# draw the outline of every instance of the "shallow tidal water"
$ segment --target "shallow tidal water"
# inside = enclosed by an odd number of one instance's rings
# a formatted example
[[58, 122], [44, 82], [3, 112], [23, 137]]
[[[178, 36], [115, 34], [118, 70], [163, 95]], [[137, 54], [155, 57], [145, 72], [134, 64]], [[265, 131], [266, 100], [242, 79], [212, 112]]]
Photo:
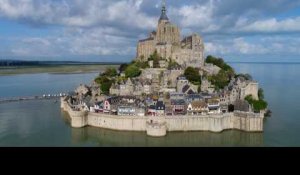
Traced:
[[[70, 127], [68, 115], [60, 110], [60, 104], [52, 100], [28, 101], [8, 103], [0, 104], [0, 146], [76, 146], [130, 146], [182, 146], [187, 147], [210, 146], [218, 147], [223, 146], [227, 147], [236, 146], [300, 146], [300, 138], [298, 134], [300, 131], [300, 103], [297, 102], [300, 97], [300, 64], [235, 63], [229, 63], [235, 68], [237, 72], [251, 74], [254, 79], [258, 81], [265, 92], [265, 98], [269, 103], [269, 107], [273, 112], [271, 117], [265, 119], [264, 128], [264, 133], [249, 133], [240, 131], [232, 130], [225, 131], [221, 133], [201, 132], [169, 132], [166, 137], [158, 138], [147, 137], [145, 132], [122, 132], [90, 127], [75, 129]], [[0, 98], [6, 97], [19, 96], [41, 95], [45, 93], [53, 93], [66, 92], [74, 89], [81, 83], [88, 83], [96, 76], [96, 72], [86, 74], [34, 74], [10, 76], [4, 76], [0, 77]]]

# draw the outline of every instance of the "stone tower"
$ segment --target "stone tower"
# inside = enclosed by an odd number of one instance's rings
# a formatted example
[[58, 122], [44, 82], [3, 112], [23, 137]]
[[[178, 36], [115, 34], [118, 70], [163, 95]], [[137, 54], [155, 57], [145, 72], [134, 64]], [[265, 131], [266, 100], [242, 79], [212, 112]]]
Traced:
[[176, 61], [179, 64], [184, 68], [189, 66], [198, 68], [203, 67], [204, 63], [204, 44], [202, 39], [200, 35], [196, 34], [195, 33], [189, 36], [182, 39], [181, 41], [180, 30], [176, 25], [171, 23], [167, 15], [167, 10], [166, 5], [164, 0], [162, 6], [161, 13], [160, 17], [158, 21], [157, 30], [151, 32], [148, 38], [139, 41], [137, 46], [137, 50], [136, 59], [142, 61], [147, 61], [151, 54], [157, 51], [158, 55], [164, 59]]
[[168, 17], [167, 16], [167, 12], [166, 8], [165, 1], [163, 1], [162, 9], [161, 11], [161, 15], [158, 22], [157, 33], [156, 39], [159, 44], [175, 44], [179, 45], [180, 41], [180, 32], [178, 27], [170, 22]]

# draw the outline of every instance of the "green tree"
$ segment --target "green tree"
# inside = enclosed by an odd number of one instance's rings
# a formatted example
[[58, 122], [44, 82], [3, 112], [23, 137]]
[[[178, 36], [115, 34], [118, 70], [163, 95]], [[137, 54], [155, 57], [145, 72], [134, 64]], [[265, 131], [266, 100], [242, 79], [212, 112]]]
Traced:
[[107, 68], [106, 71], [101, 75], [104, 76], [113, 77], [117, 76], [117, 70], [115, 68], [109, 67], [111, 68]]
[[148, 62], [138, 61], [136, 61], [135, 64], [137, 67], [144, 69], [149, 67], [149, 66]]
[[246, 79], [247, 80], [253, 80], [252, 76], [249, 74], [238, 74], [234, 77], [238, 78], [236, 77], [242, 77]]
[[141, 73], [140, 69], [136, 66], [135, 65], [131, 65], [127, 67], [125, 71], [125, 74], [127, 78], [130, 78], [139, 76]]
[[245, 97], [245, 100], [250, 104], [253, 106], [255, 112], [260, 112], [260, 110], [263, 110], [267, 108], [268, 104], [267, 102], [262, 99], [257, 100], [253, 99], [252, 95], [249, 95]]
[[105, 82], [100, 85], [100, 88], [102, 92], [103, 93], [107, 95], [109, 94], [109, 91], [111, 87], [113, 82], [111, 81], [107, 81], [109, 82]]
[[169, 70], [172, 69], [176, 68], [181, 67], [177, 62], [170, 59], [169, 60], [168, 68]]
[[184, 76], [192, 83], [195, 85], [201, 85], [201, 78], [199, 72], [199, 70], [195, 68], [191, 67], [190, 67], [186, 68], [186, 69], [184, 73]]
[[252, 95], [249, 95], [245, 97], [245, 99], [249, 104], [253, 104], [254, 99], [253, 99]]
[[105, 76], [100, 76], [96, 78], [95, 81], [97, 84], [102, 84], [104, 82], [110, 80]]
[[214, 85], [217, 90], [220, 89], [222, 89], [229, 84], [231, 78], [229, 74], [227, 74], [229, 73], [223, 70], [220, 70], [218, 74], [216, 75], [208, 76], [208, 80]]
[[100, 90], [101, 88], [102, 93], [107, 94], [109, 94], [109, 90], [111, 86], [114, 81], [109, 79], [107, 76], [100, 76], [96, 78], [95, 81], [96, 83], [100, 85]]
[[258, 101], [254, 101], [253, 106], [253, 107], [257, 113], [258, 112], [261, 110], [263, 110], [267, 108], [268, 104], [266, 101], [262, 100], [256, 100]]
[[208, 56], [207, 57], [205, 61], [206, 63], [210, 63], [215, 65], [219, 67], [224, 70], [234, 74], [234, 69], [232, 67], [225, 63], [223, 59], [221, 58], [217, 58], [210, 55]]
[[210, 63], [217, 66], [221, 68], [221, 69], [217, 75], [209, 76], [208, 78], [213, 85], [214, 85], [216, 89], [222, 89], [229, 84], [230, 81], [235, 75], [236, 77], [235, 72], [233, 68], [227, 64], [226, 64], [222, 58], [217, 58], [210, 55], [206, 57], [206, 63]]

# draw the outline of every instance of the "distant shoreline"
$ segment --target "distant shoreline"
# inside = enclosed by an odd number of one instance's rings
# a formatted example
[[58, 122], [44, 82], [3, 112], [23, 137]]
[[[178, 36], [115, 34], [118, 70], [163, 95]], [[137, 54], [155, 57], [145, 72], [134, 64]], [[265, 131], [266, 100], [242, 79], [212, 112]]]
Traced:
[[227, 63], [232, 64], [300, 64], [300, 62], [245, 62], [247, 61], [244, 62], [240, 61], [242, 62], [238, 61], [226, 61]]
[[20, 75], [21, 74], [36, 74], [40, 73], [59, 74], [75, 74], [90, 73], [94, 73], [103, 71], [108, 67], [114, 67], [118, 68], [119, 64], [114, 64], [112, 65], [108, 64], [102, 65], [104, 64], [94, 65], [86, 65], [82, 64], [72, 65], [67, 64], [68, 65], [45, 65], [37, 66], [39, 65], [33, 66], [20, 66], [6, 67], [0, 66], [0, 76]]
[[7, 67], [24, 66], [57, 66], [74, 65], [120, 65], [126, 62], [89, 62], [71, 61], [34, 61], [16, 60], [0, 60], [0, 68], [3, 67]]

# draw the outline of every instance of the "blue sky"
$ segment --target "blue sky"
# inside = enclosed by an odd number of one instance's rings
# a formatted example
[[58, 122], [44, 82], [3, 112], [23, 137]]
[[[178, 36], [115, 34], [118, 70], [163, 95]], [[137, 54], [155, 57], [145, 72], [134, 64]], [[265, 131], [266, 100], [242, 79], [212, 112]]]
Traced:
[[[0, 59], [54, 60], [104, 61], [129, 61], [135, 57], [137, 41], [147, 36], [149, 32], [155, 29], [160, 14], [161, 0], [30, 0], [0, 0]], [[167, 13], [171, 21], [179, 26], [183, 37], [197, 31], [205, 40], [205, 55], [211, 54], [232, 61], [300, 61], [300, 0], [171, 0], [167, 0]]]

